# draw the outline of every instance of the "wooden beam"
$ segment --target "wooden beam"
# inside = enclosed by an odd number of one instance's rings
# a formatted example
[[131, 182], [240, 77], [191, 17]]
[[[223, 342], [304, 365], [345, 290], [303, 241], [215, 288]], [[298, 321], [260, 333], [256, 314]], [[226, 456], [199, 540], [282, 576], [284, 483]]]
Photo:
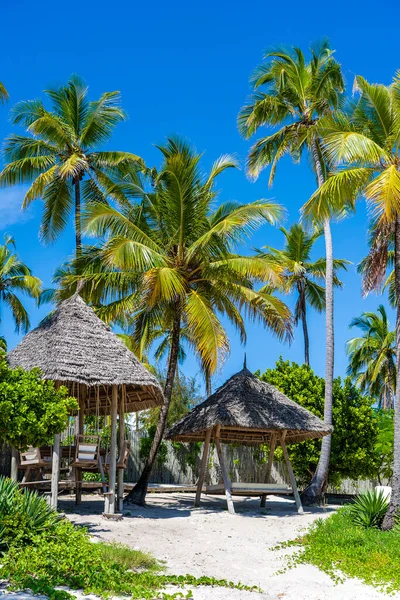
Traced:
[[290, 461], [285, 441], [286, 429], [280, 436], [280, 442], [282, 449], [287, 469], [291, 484], [298, 511], [299, 515], [304, 513], [294, 474]]
[[[265, 470], [263, 474], [263, 483], [270, 483], [270, 478], [276, 444], [276, 440], [277, 438], [276, 433], [272, 433], [270, 440], [270, 450], [268, 459]], [[264, 494], [261, 498], [260, 507], [264, 508], [266, 503], [266, 495]]]
[[218, 458], [222, 474], [224, 484], [228, 510], [230, 514], [235, 514], [234, 504], [233, 503], [231, 489], [231, 484], [224, 460], [222, 449], [220, 441], [220, 425], [217, 425], [215, 436], [215, 442], [217, 450]]
[[211, 428], [206, 433], [204, 444], [203, 453], [201, 463], [199, 476], [194, 506], [197, 507], [200, 505], [201, 496], [205, 473], [207, 468], [209, 452], [210, 443], [211, 435]]
[[51, 485], [51, 494], [50, 503], [51, 507], [57, 510], [58, 500], [58, 491], [60, 468], [60, 434], [56, 434], [54, 437], [53, 453], [52, 458]]
[[16, 482], [18, 481], [18, 452], [16, 448], [12, 446], [11, 451], [11, 471], [10, 475], [11, 479], [12, 480]]
[[112, 388], [111, 411], [111, 422], [110, 424], [111, 428], [110, 451], [109, 476], [109, 483], [108, 492], [109, 496], [108, 509], [104, 512], [114, 514], [115, 512], [115, 502], [116, 480], [117, 445], [117, 422], [118, 400], [118, 386], [113, 384]]
[[[119, 452], [119, 461], [121, 461], [123, 457], [123, 453], [125, 437], [125, 423], [124, 419], [125, 415], [125, 386], [122, 386], [119, 405], [119, 434], [118, 438]], [[121, 513], [123, 509], [124, 481], [124, 469], [119, 468], [117, 472], [117, 491], [118, 509]]]

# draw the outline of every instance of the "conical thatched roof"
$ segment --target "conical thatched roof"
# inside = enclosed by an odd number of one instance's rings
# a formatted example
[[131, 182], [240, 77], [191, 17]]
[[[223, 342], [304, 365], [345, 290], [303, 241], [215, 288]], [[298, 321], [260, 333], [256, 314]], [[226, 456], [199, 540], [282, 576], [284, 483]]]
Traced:
[[245, 368], [233, 376], [210, 397], [177, 422], [168, 432], [167, 438], [185, 442], [200, 441], [204, 440], [206, 431], [220, 425], [220, 437], [222, 442], [246, 445], [257, 445], [267, 442], [273, 432], [287, 430], [285, 443], [293, 443], [312, 438], [318, 438], [331, 433], [332, 428], [312, 413], [291, 400], [273, 386], [260, 380]]
[[109, 412], [112, 385], [126, 386], [125, 412], [133, 412], [163, 404], [163, 393], [156, 379], [127, 348], [124, 344], [81, 298], [77, 293], [70, 298], [62, 302], [49, 318], [25, 336], [18, 346], [8, 354], [7, 359], [11, 368], [20, 366], [27, 370], [38, 366], [42, 371], [45, 379], [50, 379], [67, 385], [73, 395], [85, 396], [85, 412], [105, 414]]

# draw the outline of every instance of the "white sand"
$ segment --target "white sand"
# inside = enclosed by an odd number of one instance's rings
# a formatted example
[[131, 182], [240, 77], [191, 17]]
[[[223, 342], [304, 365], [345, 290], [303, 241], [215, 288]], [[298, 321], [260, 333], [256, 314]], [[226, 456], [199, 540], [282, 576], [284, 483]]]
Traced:
[[[192, 593], [195, 600], [258, 600], [264, 599], [305, 600], [381, 600], [387, 596], [357, 580], [348, 579], [342, 584], [337, 585], [326, 575], [313, 566], [302, 565], [279, 574], [288, 562], [285, 557], [291, 550], [272, 550], [280, 542], [295, 538], [317, 518], [329, 516], [331, 510], [313, 509], [302, 515], [297, 514], [294, 504], [287, 500], [270, 499], [265, 510], [259, 511], [257, 499], [237, 499], [237, 515], [228, 515], [222, 498], [208, 496], [200, 509], [193, 509], [193, 494], [149, 494], [147, 508], [133, 507], [123, 520], [118, 522], [106, 520], [101, 516], [102, 502], [85, 496], [78, 515], [69, 511], [75, 510], [72, 499], [60, 499], [60, 510], [64, 510], [74, 523], [87, 525], [92, 535], [103, 540], [113, 540], [150, 552], [166, 563], [169, 573], [211, 576], [262, 588], [264, 594], [259, 594], [221, 588], [199, 588]], [[400, 600], [400, 593], [391, 598]]]

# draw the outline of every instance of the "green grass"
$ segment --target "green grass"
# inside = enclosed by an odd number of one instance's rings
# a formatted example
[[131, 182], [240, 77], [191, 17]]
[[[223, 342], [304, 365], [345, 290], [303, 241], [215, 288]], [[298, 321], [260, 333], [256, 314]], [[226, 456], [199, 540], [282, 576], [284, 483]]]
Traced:
[[117, 563], [124, 566], [129, 569], [135, 571], [141, 570], [154, 571], [159, 571], [164, 569], [161, 565], [151, 554], [136, 550], [124, 545], [115, 543], [109, 543], [99, 542], [97, 546], [101, 552], [104, 561]]
[[336, 581], [340, 581], [346, 577], [357, 577], [366, 583], [380, 588], [388, 593], [400, 590], [400, 534], [396, 531], [384, 532], [376, 528], [365, 528], [355, 525], [350, 518], [350, 507], [344, 507], [332, 516], [326, 519], [319, 519], [305, 536], [291, 543], [291, 545], [300, 543], [303, 547], [302, 551], [291, 557], [290, 564], [308, 563], [316, 566], [328, 574]]

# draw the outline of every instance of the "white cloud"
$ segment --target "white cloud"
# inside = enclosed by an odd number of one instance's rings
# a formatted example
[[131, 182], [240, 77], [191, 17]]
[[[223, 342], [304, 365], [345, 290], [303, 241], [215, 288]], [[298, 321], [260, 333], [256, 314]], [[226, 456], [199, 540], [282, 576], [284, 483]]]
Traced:
[[21, 210], [23, 199], [27, 189], [25, 186], [0, 190], [0, 230], [3, 230], [12, 225], [26, 222], [33, 218], [34, 215], [33, 206], [24, 211]]

